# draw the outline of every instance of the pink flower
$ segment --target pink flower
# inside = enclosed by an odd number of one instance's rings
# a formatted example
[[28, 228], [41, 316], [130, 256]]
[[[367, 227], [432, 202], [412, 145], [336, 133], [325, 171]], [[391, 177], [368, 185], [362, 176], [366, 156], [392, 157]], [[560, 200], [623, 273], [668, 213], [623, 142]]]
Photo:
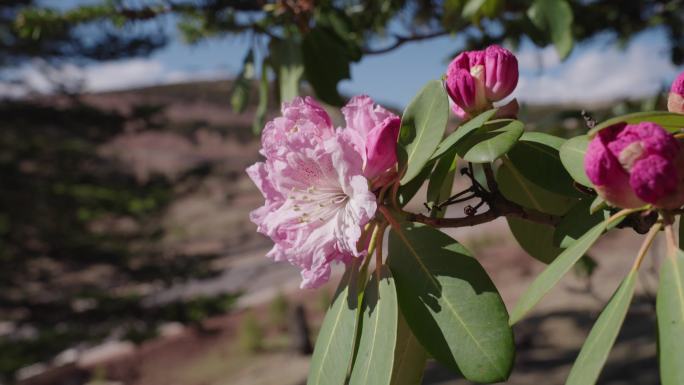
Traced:
[[446, 78], [446, 86], [447, 92], [455, 104], [453, 109], [457, 116], [465, 118], [476, 114], [492, 107], [493, 103], [503, 99], [512, 93], [518, 83], [518, 63], [516, 57], [509, 51], [497, 45], [492, 45], [481, 51], [468, 51], [460, 53], [448, 66]]
[[668, 98], [668, 110], [675, 113], [684, 114], [684, 72], [679, 74], [679, 75], [672, 84], [670, 92]]
[[660, 126], [649, 122], [629, 125], [622, 122], [602, 130], [590, 143], [585, 158], [585, 171], [601, 196], [613, 205], [626, 208], [634, 208], [650, 203], [659, 207], [672, 208], [681, 206], [684, 202], [684, 190], [682, 186], [683, 175], [678, 166], [683, 160], [678, 141]]
[[376, 197], [369, 189], [368, 181], [363, 174], [364, 154], [360, 153], [347, 135], [333, 130], [328, 114], [312, 99], [297, 98], [291, 103], [283, 103], [282, 116], [268, 123], [262, 136], [262, 153], [266, 159], [249, 167], [247, 173], [261, 191], [266, 203], [251, 213], [250, 218], [258, 227], [258, 231], [270, 237], [275, 245], [267, 255], [277, 261], [287, 261], [302, 269], [302, 288], [311, 288], [319, 286], [329, 280], [331, 263], [335, 261], [347, 262], [362, 255], [357, 246], [363, 228], [376, 213]]
[[399, 117], [381, 106], [375, 104], [371, 98], [365, 95], [353, 97], [342, 110], [346, 123], [346, 127], [342, 132], [350, 137], [364, 157], [364, 175], [370, 180], [376, 180], [383, 175], [396, 164], [396, 145], [401, 121]]

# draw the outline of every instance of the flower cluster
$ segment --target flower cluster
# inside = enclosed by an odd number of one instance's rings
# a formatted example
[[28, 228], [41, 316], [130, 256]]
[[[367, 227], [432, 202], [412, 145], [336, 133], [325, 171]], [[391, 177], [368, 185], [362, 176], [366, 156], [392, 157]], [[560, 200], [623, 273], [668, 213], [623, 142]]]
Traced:
[[[500, 101], [510, 95], [517, 85], [519, 75], [517, 58], [509, 51], [497, 45], [492, 45], [481, 51], [468, 51], [460, 53], [448, 66], [446, 77], [446, 89], [454, 104], [452, 108], [455, 114], [461, 118], [465, 119], [491, 108], [495, 102]], [[517, 116], [518, 104], [515, 99], [501, 108], [499, 116]]]
[[367, 96], [354, 97], [342, 110], [346, 121], [346, 128], [335, 129], [327, 112], [311, 98], [296, 98], [290, 103], [283, 103], [282, 115], [267, 123], [262, 135], [262, 154], [266, 161], [256, 163], [247, 169], [248, 174], [264, 196], [266, 204], [251, 213], [250, 218], [258, 227], [258, 231], [270, 237], [275, 244], [268, 256], [277, 261], [287, 261], [302, 269], [302, 288], [316, 287], [329, 280], [331, 263], [335, 261], [349, 262], [352, 258], [362, 256], [364, 247], [358, 248], [363, 228], [376, 214], [376, 197], [371, 190], [395, 172], [396, 154], [395, 148], [400, 121], [397, 116], [377, 105]]
[[585, 172], [595, 186], [598, 193], [607, 201], [616, 206], [626, 208], [636, 208], [648, 203], [663, 208], [676, 208], [684, 204], [684, 178], [682, 164], [684, 159], [679, 142], [672, 135], [656, 123], [645, 122], [637, 124], [618, 123], [602, 130], [590, 141], [585, 158]]

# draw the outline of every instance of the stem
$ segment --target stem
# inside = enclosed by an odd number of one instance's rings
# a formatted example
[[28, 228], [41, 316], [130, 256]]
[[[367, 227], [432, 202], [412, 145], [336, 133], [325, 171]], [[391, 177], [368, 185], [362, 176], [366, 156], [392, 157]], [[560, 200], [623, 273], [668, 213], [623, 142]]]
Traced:
[[488, 186], [491, 193], [496, 193], [498, 192], [498, 188], [491, 164], [487, 163], [483, 165], [483, 167], [487, 183]]
[[673, 217], [668, 214], [664, 214], [665, 229], [667, 250], [667, 254], [668, 258], [672, 258], [675, 256], [678, 249], [677, 239], [674, 233], [673, 224]]
[[376, 256], [375, 254], [376, 259], [375, 263], [376, 263], [375, 269], [376, 273], [376, 277], [378, 281], [379, 282], [381, 278], [381, 274], [380, 267], [381, 269], [383, 263], [382, 260], [382, 240], [383, 238], [386, 225], [381, 225], [383, 226], [379, 226], [378, 237], [376, 238], [380, 239], [380, 244], [376, 248]]
[[662, 227], [662, 223], [656, 223], [650, 230], [641, 246], [634, 263], [631, 271], [635, 271], [639, 269], [645, 256], [647, 252], [650, 248], [657, 234]]

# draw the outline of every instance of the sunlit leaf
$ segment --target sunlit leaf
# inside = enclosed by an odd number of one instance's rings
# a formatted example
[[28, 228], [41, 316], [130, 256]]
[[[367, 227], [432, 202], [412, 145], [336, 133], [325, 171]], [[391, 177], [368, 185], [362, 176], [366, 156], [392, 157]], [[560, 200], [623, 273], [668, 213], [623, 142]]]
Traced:
[[438, 147], [432, 157], [434, 159], [440, 156], [452, 148], [457, 143], [468, 134], [474, 130], [479, 129], [497, 113], [497, 109], [491, 109], [486, 111], [471, 119], [459, 127], [439, 144]]
[[[536, 278], [519, 299], [511, 313], [510, 321], [512, 325], [517, 322], [543, 298], [588, 250], [601, 235], [607, 226], [606, 220], [591, 229], [565, 250], [540, 274]], [[622, 218], [614, 220], [617, 222]]]
[[485, 163], [492, 162], [507, 152], [513, 147], [524, 132], [524, 126], [521, 121], [515, 120], [502, 119], [489, 122], [478, 129], [474, 130], [469, 133], [455, 145], [456, 150], [459, 156], [467, 161], [475, 163]]
[[632, 113], [612, 118], [600, 123], [590, 131], [588, 135], [592, 137], [599, 131], [616, 123], [625, 122], [629, 124], [644, 122], [650, 122], [657, 123], [670, 132], [677, 132], [684, 128], [684, 115], [665, 111], [648, 111], [644, 112]]
[[[661, 381], [663, 385], [673, 385], [684, 384], [684, 273], [684, 252], [677, 249], [675, 255], [669, 254], [662, 263], [660, 269], [660, 280], [657, 297], [656, 306], [658, 329], [658, 352]], [[682, 242], [682, 236], [679, 241]]]
[[637, 272], [631, 271], [614, 294], [598, 318], [587, 338], [570, 372], [566, 385], [590, 385], [595, 384], [597, 380], [617, 337], [633, 297]]
[[351, 362], [354, 348], [354, 344], [357, 327], [358, 301], [357, 283], [358, 279], [358, 263], [353, 263], [347, 270], [340, 283], [333, 301], [327, 312], [318, 336], [311, 361], [307, 385], [343, 385], [345, 381]]
[[434, 80], [428, 83], [408, 105], [402, 117], [397, 147], [397, 153], [400, 170], [405, 168], [405, 173], [401, 180], [402, 185], [408, 183], [419, 174], [432, 155], [443, 136], [449, 116], [449, 104], [445, 89], [440, 81]]
[[406, 320], [414, 334], [432, 356], [445, 365], [459, 371], [469, 380], [480, 382], [493, 382], [506, 380], [513, 365], [514, 350], [512, 333], [507, 323], [508, 318], [505, 306], [494, 285], [481, 266], [464, 247], [444, 233], [431, 227], [403, 222], [401, 228], [392, 228], [389, 241], [389, 263], [396, 281], [399, 303]]
[[567, 171], [576, 182], [588, 187], [593, 187], [585, 172], [584, 165], [584, 158], [589, 142], [589, 137], [585, 135], [581, 135], [568, 140], [561, 146], [559, 154], [563, 165]]
[[394, 360], [394, 352], [397, 341], [399, 312], [395, 285], [389, 270], [386, 266], [381, 266], [381, 278], [379, 282], [375, 273], [366, 287], [363, 302], [361, 318], [361, 327], [357, 353], [349, 381], [349, 385], [364, 385], [368, 384], [389, 385], [391, 380]]

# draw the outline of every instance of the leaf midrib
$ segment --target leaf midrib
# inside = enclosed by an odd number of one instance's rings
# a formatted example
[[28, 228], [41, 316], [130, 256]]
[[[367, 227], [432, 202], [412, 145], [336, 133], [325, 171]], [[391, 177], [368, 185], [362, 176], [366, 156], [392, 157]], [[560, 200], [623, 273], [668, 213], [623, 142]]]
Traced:
[[[446, 297], [442, 297], [444, 301], [448, 306], [455, 318], [460, 323], [467, 334], [473, 341], [482, 354], [483, 354], [497, 373], [504, 379], [506, 374], [501, 372], [498, 366], [480, 344], [461, 317], [458, 314], [456, 310], [451, 303]], [[417, 262], [435, 288], [439, 289], [439, 284], [432, 276], [426, 266], [423, 264], [414, 248], [405, 236], [401, 227], [397, 229], [394, 229], [406, 245]]]
[[[411, 163], [411, 160], [413, 157], [417, 152], [418, 147], [417, 143], [420, 143], [423, 137], [425, 132], [428, 131], [426, 126], [427, 126], [428, 119], [425, 119], [425, 122], [420, 132], [418, 138], [411, 144], [415, 143], [416, 144], [412, 146], [412, 150], [409, 154], [408, 158], [407, 159], [407, 165]], [[432, 111], [437, 98], [432, 98], [428, 111], [431, 113], [427, 116], [432, 115]]]

